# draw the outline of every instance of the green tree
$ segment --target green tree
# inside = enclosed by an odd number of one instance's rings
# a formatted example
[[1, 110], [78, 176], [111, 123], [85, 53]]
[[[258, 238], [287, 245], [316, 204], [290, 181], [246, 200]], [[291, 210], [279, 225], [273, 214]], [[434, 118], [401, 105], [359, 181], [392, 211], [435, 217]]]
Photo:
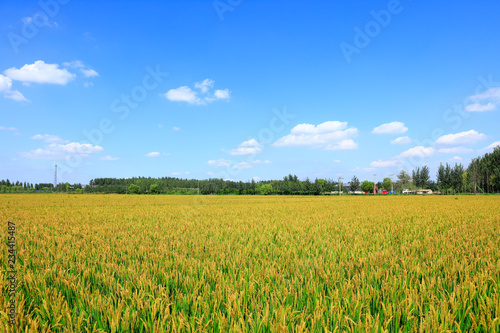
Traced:
[[419, 185], [423, 188], [427, 188], [430, 180], [430, 171], [428, 166], [423, 166], [421, 170], [420, 169]]
[[393, 183], [391, 179], [391, 178], [386, 177], [388, 178], [384, 178], [382, 184], [381, 184], [383, 189], [388, 190], [386, 191], [391, 191], [393, 186]]
[[140, 194], [141, 192], [141, 190], [139, 186], [134, 184], [131, 184], [128, 189], [128, 193], [131, 194]]
[[360, 188], [360, 183], [359, 179], [355, 176], [354, 175], [350, 182], [350, 191], [354, 192]]
[[410, 183], [411, 178], [409, 174], [406, 171], [402, 170], [401, 171], [397, 176], [398, 180], [398, 182], [403, 186], [404, 186]]
[[361, 185], [361, 190], [368, 193], [373, 192], [374, 188], [374, 183], [369, 181], [364, 181]]
[[151, 184], [150, 187], [150, 191], [148, 191], [152, 194], [158, 194], [159, 192], [158, 188], [158, 184]]
[[272, 191], [273, 189], [271, 184], [265, 184], [260, 187], [260, 193], [263, 195], [268, 195], [272, 194]]

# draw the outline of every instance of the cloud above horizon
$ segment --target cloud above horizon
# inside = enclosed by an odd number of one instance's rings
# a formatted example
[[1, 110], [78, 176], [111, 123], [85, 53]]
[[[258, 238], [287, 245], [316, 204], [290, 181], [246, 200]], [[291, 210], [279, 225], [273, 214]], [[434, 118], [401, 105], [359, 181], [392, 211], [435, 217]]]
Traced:
[[404, 126], [406, 125], [404, 123], [395, 121], [397, 122], [394, 122], [383, 124], [373, 129], [372, 132], [374, 134], [402, 134], [408, 131], [408, 128]]
[[300, 124], [291, 129], [291, 133], [277, 140], [273, 145], [276, 147], [305, 147], [314, 149], [335, 150], [349, 150], [358, 149], [358, 144], [352, 139], [358, 135], [358, 128], [348, 127], [348, 122], [328, 121], [318, 125], [306, 124]]
[[474, 95], [469, 97], [470, 103], [465, 108], [465, 112], [481, 112], [492, 111], [496, 110], [500, 103], [500, 87], [493, 87], [482, 93]]
[[218, 89], [213, 93], [209, 92], [213, 89], [215, 81], [210, 79], [206, 79], [200, 82], [196, 82], [193, 89], [188, 86], [182, 86], [168, 91], [164, 95], [169, 101], [174, 102], [184, 102], [193, 105], [206, 105], [213, 102], [223, 100], [229, 101], [231, 93], [228, 88], [223, 90]]

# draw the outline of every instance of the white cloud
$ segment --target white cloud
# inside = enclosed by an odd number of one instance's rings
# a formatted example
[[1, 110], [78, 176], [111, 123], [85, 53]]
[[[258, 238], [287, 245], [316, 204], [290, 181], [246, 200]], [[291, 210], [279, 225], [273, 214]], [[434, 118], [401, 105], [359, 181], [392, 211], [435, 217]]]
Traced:
[[175, 131], [179, 131], [182, 130], [178, 127], [173, 127], [172, 130]]
[[456, 147], [452, 148], [442, 148], [438, 150], [439, 153], [450, 154], [463, 154], [472, 153], [473, 151], [473, 149], [462, 147]]
[[28, 101], [19, 91], [15, 90], [11, 90], [12, 84], [12, 79], [6, 76], [0, 74], [0, 92], [3, 93], [4, 97], [7, 98], [12, 99], [16, 101], [22, 102], [26, 102]]
[[50, 144], [43, 148], [38, 149], [27, 152], [21, 153], [21, 157], [33, 159], [52, 159], [56, 160], [61, 159], [65, 159], [72, 156], [78, 156], [82, 158], [88, 157], [90, 154], [95, 153], [101, 152], [104, 150], [102, 147], [90, 144], [83, 144], [76, 142], [72, 142], [67, 144], [58, 144], [54, 143]]
[[42, 135], [40, 134], [39, 134], [32, 136], [31, 139], [36, 140], [43, 140], [44, 142], [51, 143], [66, 143], [70, 141], [66, 140], [65, 140], [60, 137], [61, 136], [54, 135], [50, 135], [46, 134]]
[[455, 156], [451, 159], [457, 161], [463, 160], [462, 159], [462, 158], [458, 156]]
[[255, 181], [255, 182], [259, 182], [261, 179], [261, 177], [256, 176], [251, 179]]
[[172, 172], [172, 175], [181, 175], [181, 173], [179, 172]]
[[333, 160], [334, 163], [340, 163], [343, 161], [339, 160]]
[[374, 134], [401, 134], [407, 132], [408, 130], [404, 123], [400, 122], [393, 122], [385, 124], [384, 124], [377, 127], [371, 132]]
[[397, 144], [408, 144], [412, 142], [412, 140], [411, 138], [407, 136], [402, 136], [404, 137], [399, 137], [391, 141], [390, 143], [394, 145]]
[[357, 129], [353, 127], [348, 128], [348, 122], [329, 121], [318, 125], [306, 124], [300, 124], [294, 127], [291, 131], [291, 133], [277, 140], [273, 145], [277, 147], [294, 147], [323, 148], [329, 150], [337, 150], [356, 149], [357, 145], [351, 138], [356, 137], [358, 133]]
[[226, 167], [230, 166], [230, 162], [232, 161], [227, 160], [220, 158], [222, 159], [216, 160], [211, 160], [206, 163], [209, 165], [215, 167]]
[[241, 162], [233, 166], [233, 168], [239, 170], [246, 169], [250, 169], [254, 167], [249, 163], [247, 162]]
[[441, 145], [455, 146], [464, 145], [473, 145], [479, 141], [484, 140], [488, 137], [484, 134], [481, 134], [474, 130], [453, 134], [450, 134], [439, 137], [436, 141], [436, 144]]
[[186, 102], [190, 104], [202, 104], [202, 101], [197, 97], [197, 93], [187, 86], [183, 86], [178, 88], [169, 90], [165, 95], [168, 100], [176, 102]]
[[115, 161], [119, 159], [118, 157], [113, 157], [109, 155], [106, 156], [99, 159], [105, 161]]
[[226, 99], [226, 100], [230, 99], [230, 93], [229, 89], [226, 89], [222, 90], [216, 90], [214, 94], [215, 98], [218, 99]]
[[66, 67], [79, 68], [84, 68], [85, 66], [82, 61], [78, 60], [73, 61], [69, 62], [64, 62], [62, 65]]
[[335, 151], [340, 150], [354, 150], [358, 148], [358, 144], [356, 143], [351, 139], [346, 139], [348, 140], [343, 140], [340, 142], [336, 144], [329, 144], [329, 145], [325, 147], [325, 150], [331, 150]]
[[406, 158], [415, 157], [419, 157], [423, 158], [425, 157], [429, 157], [435, 154], [436, 150], [434, 148], [430, 147], [426, 148], [422, 146], [419, 146], [412, 148], [400, 154], [399, 157]]
[[198, 89], [204, 94], [208, 92], [210, 88], [213, 88], [215, 82], [212, 80], [207, 78], [204, 81], [195, 83], [195, 88]]
[[71, 73], [66, 69], [60, 69], [58, 64], [46, 64], [43, 60], [39, 60], [34, 63], [25, 65], [19, 69], [11, 68], [4, 71], [4, 74], [13, 80], [24, 82], [46, 84], [54, 84], [65, 85], [74, 79], [75, 75]]
[[96, 77], [100, 75], [95, 71], [96, 70], [91, 69], [81, 69], [81, 71], [84, 75], [86, 77]]
[[250, 140], [245, 141], [239, 145], [241, 146], [239, 147], [257, 147], [262, 145], [262, 144], [258, 142], [258, 141], [254, 139], [250, 139]]
[[0, 91], [6, 91], [11, 89], [12, 85], [12, 80], [8, 77], [0, 74]]
[[401, 163], [397, 160], [389, 160], [385, 161], [381, 160], [376, 160], [378, 161], [374, 161], [369, 165], [372, 167], [379, 168], [396, 166], [400, 164]]
[[206, 105], [215, 101], [220, 100], [230, 100], [230, 93], [229, 89], [219, 90], [221, 89], [216, 90], [212, 95], [210, 91], [214, 86], [214, 81], [210, 79], [206, 79], [201, 82], [197, 82], [194, 84], [194, 88], [200, 91], [196, 91], [187, 86], [182, 86], [178, 88], [174, 89], [170, 89], [164, 96], [169, 100], [175, 102], [185, 102], [189, 104], [196, 105]]
[[9, 131], [18, 131], [18, 129], [14, 127], [8, 127], [0, 126], [0, 130]]
[[252, 155], [254, 155], [259, 153], [263, 150], [260, 148], [261, 144], [257, 140], [253, 139], [245, 141], [244, 142], [240, 144], [238, 148], [230, 150], [229, 154], [237, 156]]
[[263, 161], [259, 160], [255, 160], [253, 161], [245, 162], [241, 162], [233, 166], [234, 169], [249, 169], [253, 168], [254, 165], [261, 164], [271, 164], [271, 161], [267, 160]]
[[151, 152], [147, 154], [144, 156], [152, 158], [159, 157], [160, 155], [160, 153], [158, 152]]
[[496, 109], [497, 105], [490, 102], [485, 105], [479, 103], [475, 103], [467, 105], [465, 109], [466, 112], [479, 112], [492, 111]]
[[265, 161], [258, 160], [254, 160], [256, 161], [251, 161], [251, 163], [256, 164], [270, 164], [273, 163], [269, 160], [263, 160]]
[[486, 147], [480, 150], [482, 152], [492, 151], [495, 148], [499, 146], [500, 146], [500, 141], [495, 141], [497, 142], [494, 142]]
[[19, 91], [15, 90], [9, 90], [11, 91], [6, 91], [4, 94], [5, 97], [19, 102], [29, 102], [29, 100], [24, 97]]
[[465, 107], [465, 111], [470, 112], [480, 112], [491, 111], [495, 110], [500, 104], [500, 87], [491, 88], [484, 92], [476, 95], [470, 96], [469, 99], [472, 103]]

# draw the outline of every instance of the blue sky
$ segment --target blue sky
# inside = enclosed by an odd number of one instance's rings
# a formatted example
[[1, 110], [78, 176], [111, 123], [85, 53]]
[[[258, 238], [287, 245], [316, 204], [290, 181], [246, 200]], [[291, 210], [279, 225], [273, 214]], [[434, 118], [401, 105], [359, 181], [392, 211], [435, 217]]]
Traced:
[[470, 159], [492, 150], [500, 141], [498, 126], [500, 118], [500, 45], [498, 41], [500, 4], [495, 1], [455, 1], [451, 4], [425, 1], [249, 1], [245, 0], [195, 1], [110, 1], [44, 0], [40, 1], [0, 2], [0, 178], [33, 182], [53, 182], [53, 164], [59, 164], [59, 181], [87, 183], [95, 177], [172, 176], [186, 178], [279, 179], [290, 173], [311, 178], [349, 179], [355, 174], [360, 180], [386, 177], [399, 171], [429, 165], [433, 177], [440, 162], [469, 164]]

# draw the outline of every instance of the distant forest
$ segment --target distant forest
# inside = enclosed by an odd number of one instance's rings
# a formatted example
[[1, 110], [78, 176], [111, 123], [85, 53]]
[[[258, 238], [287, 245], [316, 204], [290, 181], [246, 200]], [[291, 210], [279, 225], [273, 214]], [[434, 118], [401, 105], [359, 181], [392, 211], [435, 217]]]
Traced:
[[367, 180], [361, 182], [355, 175], [349, 180], [344, 180], [340, 183], [336, 180], [329, 179], [301, 180], [295, 175], [285, 176], [282, 180], [254, 181], [245, 182], [219, 179], [198, 180], [167, 177], [158, 178], [142, 177], [121, 179], [113, 178], [99, 178], [91, 180], [88, 185], [61, 183], [55, 187], [49, 183], [32, 184], [24, 182], [4, 180], [0, 181], [0, 193], [29, 193], [52, 192], [81, 193], [154, 194], [180, 194], [263, 195], [313, 195], [330, 194], [337, 191], [350, 192], [358, 191], [372, 193], [374, 189], [381, 190], [394, 191], [400, 194], [403, 190], [430, 189], [445, 194], [468, 193], [500, 193], [500, 147], [496, 147], [492, 152], [472, 160], [466, 169], [462, 164], [448, 165], [440, 164], [436, 176], [436, 181], [431, 180], [429, 169], [427, 166], [413, 170], [411, 175], [403, 170], [397, 175], [396, 179], [386, 178], [376, 184]]

